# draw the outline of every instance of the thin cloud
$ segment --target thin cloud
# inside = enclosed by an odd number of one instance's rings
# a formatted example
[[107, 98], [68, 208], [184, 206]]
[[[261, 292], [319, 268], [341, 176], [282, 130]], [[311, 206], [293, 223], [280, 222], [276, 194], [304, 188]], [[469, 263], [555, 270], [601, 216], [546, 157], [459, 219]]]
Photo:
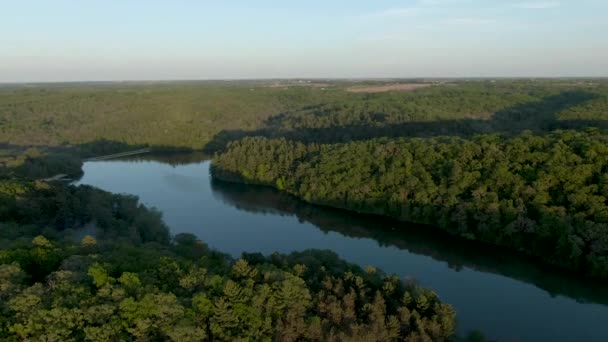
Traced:
[[494, 26], [501, 25], [501, 22], [495, 19], [488, 18], [466, 17], [456, 17], [452, 18], [448, 18], [437, 20], [433, 22], [429, 22], [424, 24], [416, 25], [415, 27], [420, 30], [427, 31], [448, 30], [471, 29], [484, 29], [488, 27]]
[[469, 0], [420, 0], [418, 3], [422, 6], [438, 6], [451, 5], [463, 3], [470, 2]]
[[443, 23], [447, 24], [448, 25], [485, 25], [497, 23], [498, 22], [494, 19], [483, 18], [467, 17], [461, 17], [457, 18], [450, 18], [443, 21]]
[[415, 16], [421, 15], [429, 10], [434, 7], [440, 7], [451, 6], [470, 2], [472, 0], [419, 0], [414, 2], [411, 6], [391, 8], [386, 9], [364, 15], [365, 17], [388, 18], [410, 17]]
[[550, 9], [559, 7], [561, 5], [560, 2], [554, 1], [535, 1], [533, 2], [525, 2], [519, 3], [514, 5], [514, 7], [524, 9]]
[[392, 17], [408, 17], [413, 16], [419, 14], [419, 9], [414, 7], [405, 7], [403, 8], [392, 8], [372, 13], [367, 16], [372, 17], [379, 17], [383, 18]]
[[401, 42], [414, 40], [410, 32], [383, 32], [385, 33], [369, 34], [359, 37], [358, 41], [362, 43], [373, 43], [392, 42], [397, 42], [397, 41]]

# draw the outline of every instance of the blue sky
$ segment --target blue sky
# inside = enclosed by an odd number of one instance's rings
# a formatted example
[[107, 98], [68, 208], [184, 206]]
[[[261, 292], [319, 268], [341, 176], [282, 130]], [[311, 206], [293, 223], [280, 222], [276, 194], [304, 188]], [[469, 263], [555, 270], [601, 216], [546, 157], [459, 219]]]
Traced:
[[280, 77], [482, 77], [505, 76], [608, 76], [608, 0], [412, 0], [406, 1], [384, 0], [365, 1], [319, 0], [295, 1], [117, 0], [91, 1], [63, 0], [0, 0], [0, 82], [163, 79], [269, 78]]

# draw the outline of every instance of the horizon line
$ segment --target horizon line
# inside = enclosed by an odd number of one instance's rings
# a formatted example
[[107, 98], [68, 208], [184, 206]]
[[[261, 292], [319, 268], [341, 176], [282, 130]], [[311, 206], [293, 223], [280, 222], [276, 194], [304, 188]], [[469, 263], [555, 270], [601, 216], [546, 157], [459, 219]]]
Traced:
[[104, 80], [67, 80], [63, 81], [59, 80], [55, 81], [0, 81], [0, 85], [16, 85], [39, 84], [66, 84], [89, 83], [140, 83], [144, 82], [149, 83], [186, 82], [206, 82], [221, 81], [225, 82], [242, 81], [306, 81], [310, 80], [341, 81], [390, 81], [413, 80], [517, 80], [558, 80], [562, 79], [577, 80], [608, 80], [608, 75], [606, 76], [459, 76], [441, 77], [437, 76], [427, 77], [421, 76], [403, 77], [399, 76], [393, 77], [296, 77], [262, 77], [206, 78], [194, 78], [190, 79], [186, 78], [164, 79], [126, 79]]

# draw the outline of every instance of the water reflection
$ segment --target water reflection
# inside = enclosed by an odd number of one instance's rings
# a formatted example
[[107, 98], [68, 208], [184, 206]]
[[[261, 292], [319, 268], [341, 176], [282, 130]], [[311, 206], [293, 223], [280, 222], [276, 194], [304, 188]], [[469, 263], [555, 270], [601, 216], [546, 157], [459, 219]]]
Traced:
[[201, 163], [210, 159], [209, 155], [202, 152], [168, 152], [164, 153], [158, 152], [148, 153], [113, 159], [115, 161], [146, 162], [155, 161], [161, 163], [170, 165], [174, 167], [194, 164]]
[[336, 232], [348, 237], [375, 239], [381, 246], [391, 246], [416, 254], [426, 255], [438, 261], [445, 262], [451, 269], [459, 271], [466, 267], [477, 271], [497, 274], [532, 284], [546, 291], [552, 296], [563, 295], [582, 303], [597, 303], [608, 304], [608, 292], [605, 285], [567, 274], [529, 258], [491, 246], [453, 237], [428, 226], [409, 224], [377, 216], [353, 213], [342, 210], [310, 205], [272, 188], [238, 184], [212, 180], [211, 185], [214, 197], [240, 210], [256, 213], [280, 215], [294, 215], [302, 222], [310, 222], [324, 232]]
[[203, 155], [141, 155], [134, 159], [84, 163], [84, 177], [78, 183], [92, 185], [112, 192], [138, 195], [144, 204], [158, 208], [174, 234], [185, 232], [193, 233], [216, 249], [238, 257], [243, 252], [259, 252], [267, 254], [277, 251], [284, 253], [312, 248], [333, 250], [344, 259], [362, 266], [373, 265], [402, 277], [414, 277], [424, 286], [434, 289], [444, 301], [453, 305], [457, 312], [459, 333], [479, 328], [489, 337], [503, 341], [608, 341], [608, 287], [556, 271], [516, 254], [447, 236], [428, 227], [418, 226], [374, 216], [360, 215], [345, 211], [309, 205], [268, 188], [219, 182], [210, 178], [209, 163]]

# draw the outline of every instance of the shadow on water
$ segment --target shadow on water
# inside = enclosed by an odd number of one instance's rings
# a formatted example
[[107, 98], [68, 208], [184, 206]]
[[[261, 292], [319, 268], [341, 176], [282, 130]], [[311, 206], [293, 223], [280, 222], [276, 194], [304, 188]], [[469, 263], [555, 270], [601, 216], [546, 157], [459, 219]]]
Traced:
[[328, 127], [299, 127], [298, 118], [313, 121], [330, 118], [335, 112], [330, 105], [320, 105], [304, 107], [298, 111], [282, 113], [267, 119], [261, 129], [252, 131], [238, 130], [226, 130], [219, 132], [203, 149], [210, 154], [224, 150], [229, 142], [250, 136], [262, 136], [270, 138], [281, 138], [306, 143], [338, 143], [386, 137], [396, 138], [401, 137], [466, 136], [489, 133], [514, 134], [527, 130], [539, 133], [560, 129], [584, 129], [590, 127], [608, 129], [608, 120], [563, 119], [559, 117], [561, 112], [599, 98], [598, 94], [582, 90], [569, 90], [537, 100], [520, 104], [497, 111], [487, 119], [453, 119], [430, 121], [414, 121], [397, 123], [387, 122], [390, 114], [379, 112], [368, 113], [370, 117], [361, 122], [342, 124], [331, 123]]
[[211, 159], [208, 155], [202, 152], [161, 152], [153, 151], [155, 152], [121, 158], [117, 158], [116, 160], [127, 160], [130, 162], [144, 162], [155, 161], [170, 165], [174, 167], [198, 163]]
[[348, 237], [374, 239], [380, 246], [390, 246], [416, 254], [428, 256], [438, 261], [444, 262], [452, 269], [459, 271], [466, 267], [475, 271], [500, 275], [531, 284], [547, 292], [552, 296], [562, 295], [573, 299], [581, 303], [596, 303], [608, 305], [608, 292], [605, 284], [590, 282], [584, 278], [575, 277], [521, 255], [503, 250], [499, 248], [450, 236], [432, 227], [407, 223], [372, 215], [364, 215], [338, 209], [316, 206], [299, 201], [291, 196], [267, 187], [229, 183], [213, 179], [211, 185], [214, 197], [240, 210], [256, 213], [295, 216], [302, 222], [308, 222], [325, 232], [335, 232]]

